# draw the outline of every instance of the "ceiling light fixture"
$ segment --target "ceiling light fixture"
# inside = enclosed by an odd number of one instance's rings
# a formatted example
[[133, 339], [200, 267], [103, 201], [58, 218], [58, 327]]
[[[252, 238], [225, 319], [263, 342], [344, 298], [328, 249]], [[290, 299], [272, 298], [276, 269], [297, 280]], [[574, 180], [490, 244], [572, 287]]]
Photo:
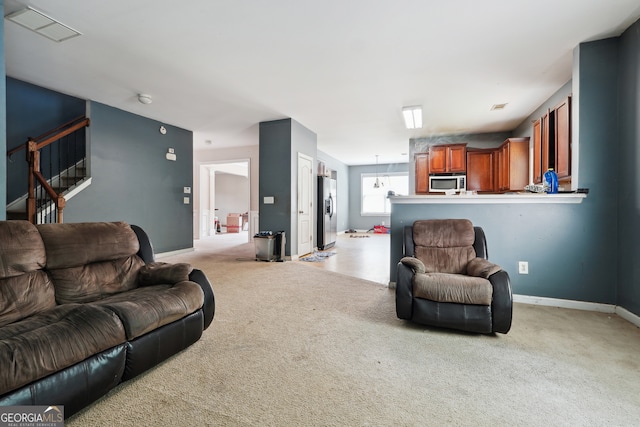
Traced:
[[150, 95], [146, 94], [138, 94], [138, 101], [143, 104], [147, 105], [152, 103], [152, 99]]
[[500, 104], [494, 104], [491, 108], [490, 110], [492, 111], [497, 110], [501, 110], [505, 108], [507, 104], [508, 103], [504, 103]]
[[378, 173], [378, 155], [376, 155], [376, 179], [373, 186], [374, 189], [377, 189], [384, 186], [384, 183], [379, 180]]
[[81, 35], [81, 33], [38, 11], [30, 7], [26, 8], [10, 14], [5, 17], [8, 20], [50, 39], [57, 42], [61, 42], [72, 38]]
[[406, 129], [417, 129], [422, 128], [422, 106], [411, 106], [409, 107], [403, 107], [402, 111], [405, 123]]

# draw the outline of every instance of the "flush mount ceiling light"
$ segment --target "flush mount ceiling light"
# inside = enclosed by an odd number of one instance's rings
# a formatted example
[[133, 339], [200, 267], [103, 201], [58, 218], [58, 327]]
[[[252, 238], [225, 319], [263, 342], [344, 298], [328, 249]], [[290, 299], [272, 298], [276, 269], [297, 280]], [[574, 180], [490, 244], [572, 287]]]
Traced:
[[405, 123], [406, 129], [417, 129], [422, 128], [422, 106], [411, 106], [409, 107], [403, 107], [402, 111]]
[[138, 94], [138, 101], [143, 104], [147, 105], [152, 103], [152, 99], [150, 95], [146, 94]]
[[27, 8], [10, 14], [5, 17], [8, 20], [50, 39], [57, 42], [61, 42], [72, 38], [81, 35], [81, 33], [38, 11], [28, 6]]

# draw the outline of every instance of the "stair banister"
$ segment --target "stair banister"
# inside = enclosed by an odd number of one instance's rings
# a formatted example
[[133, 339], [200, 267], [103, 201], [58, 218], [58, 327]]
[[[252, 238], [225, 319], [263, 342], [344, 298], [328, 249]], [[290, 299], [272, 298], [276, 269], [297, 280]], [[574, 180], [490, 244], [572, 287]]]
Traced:
[[39, 184], [56, 206], [57, 216], [57, 222], [62, 224], [63, 216], [63, 211], [66, 204], [66, 199], [62, 193], [57, 193], [42, 173], [40, 161], [40, 150], [64, 137], [73, 133], [82, 128], [90, 125], [90, 119], [83, 116], [74, 119], [43, 134], [35, 138], [29, 138], [25, 144], [18, 146], [7, 152], [7, 158], [12, 161], [11, 156], [26, 147], [26, 158], [28, 165], [27, 216], [29, 221], [35, 224], [37, 223], [37, 207], [36, 186]]

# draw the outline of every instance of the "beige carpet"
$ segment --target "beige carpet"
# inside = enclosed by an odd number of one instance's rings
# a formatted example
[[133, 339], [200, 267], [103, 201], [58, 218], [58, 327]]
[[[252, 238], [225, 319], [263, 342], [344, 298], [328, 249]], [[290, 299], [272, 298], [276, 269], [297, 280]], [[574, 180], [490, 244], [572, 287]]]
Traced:
[[395, 318], [394, 292], [379, 284], [326, 271], [301, 262], [270, 263], [253, 261], [251, 245], [226, 248], [223, 254], [213, 255], [199, 251], [169, 258], [162, 261], [188, 261], [205, 271], [213, 283], [217, 307], [213, 324], [195, 345], [134, 380], [121, 385], [104, 398], [67, 421], [67, 426], [418, 426], [437, 425], [630, 426], [640, 423], [640, 329], [614, 315], [517, 304], [514, 311], [514, 325], [509, 335], [476, 335], [416, 326]]

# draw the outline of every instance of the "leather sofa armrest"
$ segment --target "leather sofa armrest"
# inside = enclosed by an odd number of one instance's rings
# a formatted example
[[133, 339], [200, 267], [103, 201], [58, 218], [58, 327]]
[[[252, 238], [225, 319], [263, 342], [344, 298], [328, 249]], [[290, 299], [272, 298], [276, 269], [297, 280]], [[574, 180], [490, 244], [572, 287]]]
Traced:
[[193, 269], [189, 276], [189, 280], [200, 285], [204, 293], [204, 302], [203, 306], [204, 322], [204, 329], [206, 329], [211, 323], [213, 319], [215, 311], [215, 299], [213, 289], [206, 275], [199, 269]]
[[135, 233], [137, 237], [139, 242], [140, 248], [137, 254], [146, 263], [150, 263], [155, 261], [155, 256], [153, 247], [148, 235], [142, 228], [136, 225], [130, 224], [130, 226]]

